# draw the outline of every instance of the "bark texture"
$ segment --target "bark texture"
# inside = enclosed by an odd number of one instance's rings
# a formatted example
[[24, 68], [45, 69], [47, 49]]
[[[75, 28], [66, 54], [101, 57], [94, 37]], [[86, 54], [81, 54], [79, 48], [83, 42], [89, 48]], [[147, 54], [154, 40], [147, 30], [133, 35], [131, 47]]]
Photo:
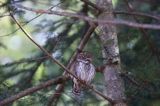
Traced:
[[[112, 99], [115, 103], [110, 105], [115, 106], [127, 106], [127, 104], [123, 101], [125, 100], [125, 96], [124, 91], [125, 91], [124, 87], [124, 83], [122, 79], [121, 78], [119, 73], [121, 72], [120, 61], [118, 43], [116, 27], [114, 25], [108, 24], [98, 24], [98, 28], [99, 34], [102, 44], [103, 50], [102, 52], [105, 59], [104, 63], [106, 64], [104, 71], [103, 70], [104, 74], [105, 94]], [[101, 8], [101, 13], [98, 18], [100, 19], [107, 20], [112, 20], [114, 17], [113, 13], [112, 0], [97, 0], [97, 3], [96, 3], [99, 8]]]

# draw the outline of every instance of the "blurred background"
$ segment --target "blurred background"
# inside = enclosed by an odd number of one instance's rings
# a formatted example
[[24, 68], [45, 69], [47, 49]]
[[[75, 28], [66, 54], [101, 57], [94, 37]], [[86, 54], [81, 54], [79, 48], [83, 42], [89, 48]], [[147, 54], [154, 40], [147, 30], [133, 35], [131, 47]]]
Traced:
[[[89, 23], [73, 18], [54, 15], [40, 14], [34, 12], [28, 11], [14, 7], [10, 4], [14, 1], [8, 0], [0, 0], [0, 100], [2, 100], [28, 88], [39, 84], [48, 80], [62, 75], [63, 71], [58, 65], [54, 64], [50, 60], [38, 47], [29, 40], [9, 16], [9, 10], [11, 10], [16, 18], [38, 44], [42, 46], [57, 59], [62, 63], [66, 65], [79, 44], [80, 41], [89, 27]], [[118, 25], [117, 28], [121, 62], [122, 70], [125, 72], [122, 76], [125, 82], [128, 101], [129, 106], [160, 106], [160, 34], [160, 30], [146, 30]], [[156, 24], [160, 23], [160, 0], [112, 0], [114, 10], [115, 18], [141, 23]], [[58, 11], [64, 10], [70, 12], [87, 15], [91, 17], [96, 17], [95, 12], [97, 11], [79, 0], [15, 0], [14, 3], [18, 3], [31, 8], [48, 10], [50, 9]], [[46, 106], [50, 97], [55, 93], [55, 86], [51, 86], [49, 87], [22, 98], [14, 102], [11, 106]], [[101, 46], [98, 34], [99, 31], [96, 29], [84, 50], [91, 52], [94, 56], [94, 60], [93, 64], [97, 67], [103, 64], [103, 60], [101, 52], [102, 47]], [[56, 106], [75, 106], [78, 102], [71, 96], [72, 82], [68, 81], [65, 85], [65, 89]], [[107, 102], [90, 91], [86, 91], [83, 99], [85, 100], [84, 106], [106, 106]], [[104, 86], [103, 83], [103, 74], [97, 73], [93, 83], [98, 90], [102, 91]], [[132, 15], [131, 12], [140, 13], [145, 13], [150, 16], [138, 15]], [[91, 2], [96, 3], [96, 0], [90, 0]]]

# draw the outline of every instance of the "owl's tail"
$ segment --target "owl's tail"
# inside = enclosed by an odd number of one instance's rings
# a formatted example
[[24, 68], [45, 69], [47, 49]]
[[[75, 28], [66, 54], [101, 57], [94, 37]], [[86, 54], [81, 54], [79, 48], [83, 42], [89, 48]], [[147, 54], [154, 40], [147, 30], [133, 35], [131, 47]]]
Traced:
[[81, 93], [81, 89], [80, 84], [76, 81], [77, 82], [74, 81], [72, 92], [73, 94], [79, 96]]
[[77, 81], [76, 83], [74, 82], [72, 90], [72, 95], [73, 97], [80, 106], [83, 102], [83, 92], [81, 88], [81, 86]]

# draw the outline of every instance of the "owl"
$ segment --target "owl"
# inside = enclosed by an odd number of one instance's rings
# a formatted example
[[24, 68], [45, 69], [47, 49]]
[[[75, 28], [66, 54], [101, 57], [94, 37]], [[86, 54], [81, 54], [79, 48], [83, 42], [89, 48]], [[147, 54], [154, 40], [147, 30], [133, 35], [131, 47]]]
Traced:
[[[84, 51], [86, 52], [82, 52], [78, 54], [74, 64], [73, 73], [82, 81], [87, 84], [90, 84], [93, 79], [95, 75], [95, 68], [93, 64], [91, 63], [92, 61], [92, 55], [88, 52]], [[80, 95], [83, 88], [85, 88], [83, 84], [79, 83], [81, 82], [75, 78], [73, 78], [73, 88], [72, 90], [73, 94], [78, 95]]]

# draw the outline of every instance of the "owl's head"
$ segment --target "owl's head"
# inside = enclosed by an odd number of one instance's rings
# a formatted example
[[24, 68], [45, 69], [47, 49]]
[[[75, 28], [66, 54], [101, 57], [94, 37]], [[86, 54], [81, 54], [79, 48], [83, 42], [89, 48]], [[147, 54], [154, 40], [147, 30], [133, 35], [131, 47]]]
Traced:
[[80, 53], [79, 53], [77, 57], [77, 59], [82, 61], [82, 60], [86, 62], [91, 62], [92, 60], [92, 54], [90, 52], [84, 51]]

